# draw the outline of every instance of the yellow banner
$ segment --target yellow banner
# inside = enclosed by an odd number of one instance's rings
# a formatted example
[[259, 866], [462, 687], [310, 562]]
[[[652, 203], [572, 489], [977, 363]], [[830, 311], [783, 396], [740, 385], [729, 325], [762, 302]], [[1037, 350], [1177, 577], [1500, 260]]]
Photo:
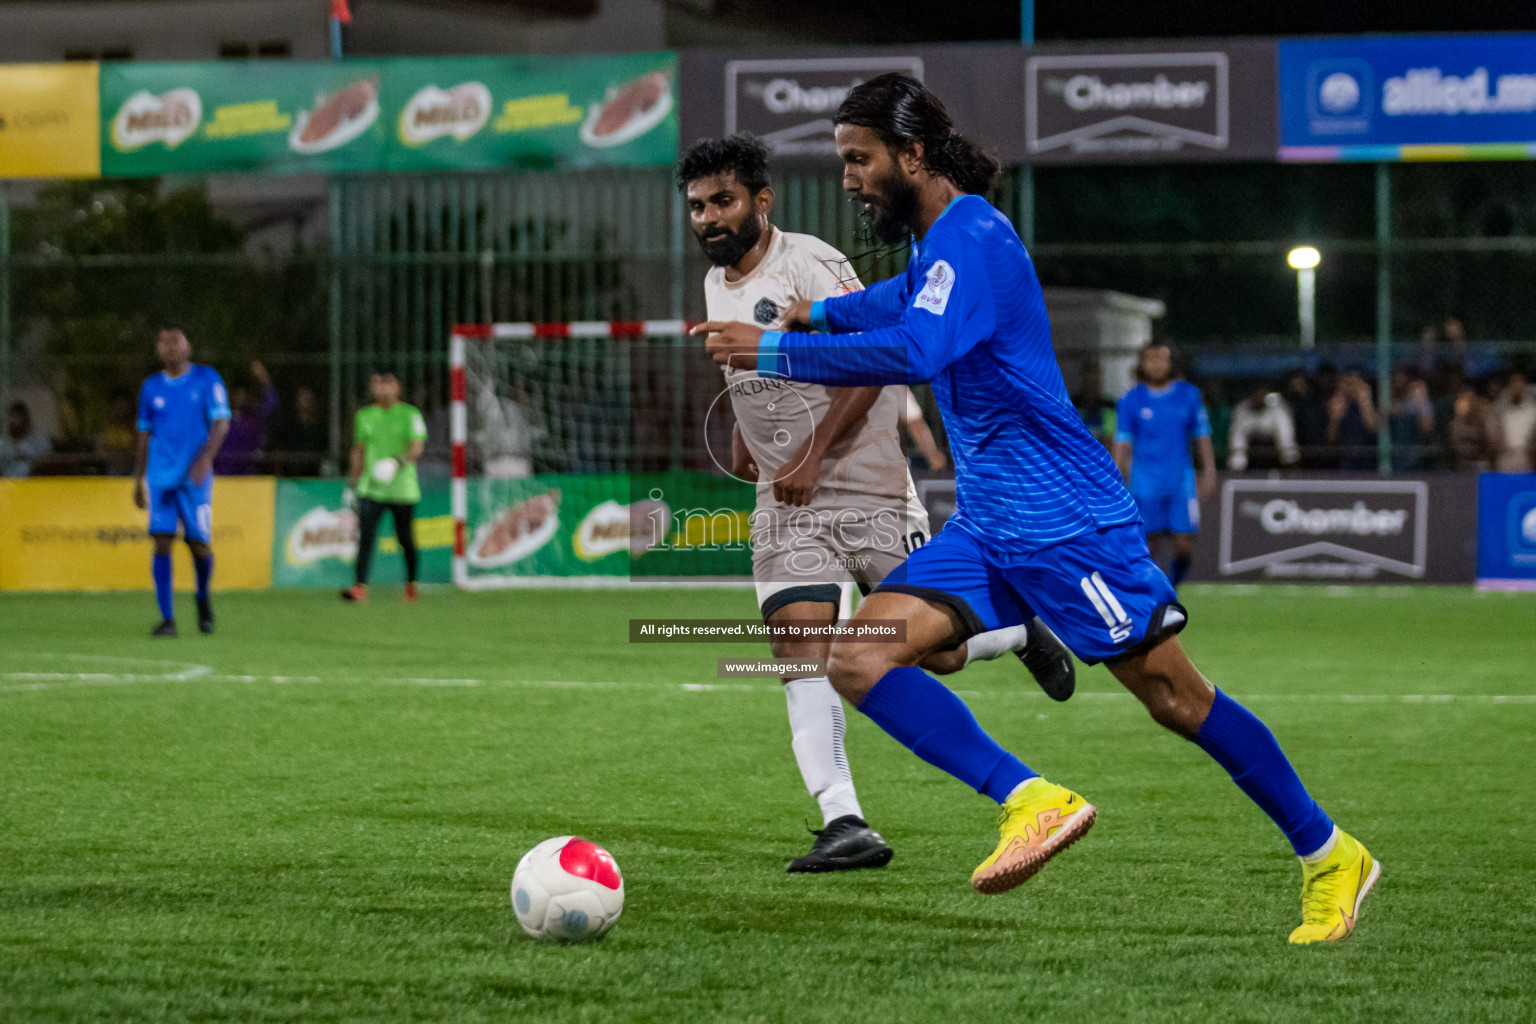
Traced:
[[99, 66], [93, 62], [0, 65], [0, 178], [47, 177], [91, 178], [100, 176], [100, 124], [98, 80]]
[[[147, 533], [148, 513], [133, 506], [131, 480], [124, 478], [40, 478], [0, 482], [0, 590], [109, 590], [150, 588], [151, 541]], [[212, 546], [216, 557], [214, 589], [261, 589], [270, 586], [275, 490], [275, 480], [265, 477], [217, 478], [214, 485]], [[184, 544], [177, 542], [175, 576], [178, 590], [192, 590], [194, 580], [190, 557]]]

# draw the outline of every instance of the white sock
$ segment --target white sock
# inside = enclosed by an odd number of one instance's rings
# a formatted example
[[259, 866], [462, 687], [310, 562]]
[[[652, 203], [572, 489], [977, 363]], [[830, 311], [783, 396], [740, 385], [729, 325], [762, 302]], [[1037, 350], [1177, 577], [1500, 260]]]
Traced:
[[855, 791], [844, 746], [845, 718], [841, 700], [827, 677], [791, 680], [784, 685], [792, 734], [792, 748], [807, 789], [819, 802], [825, 824], [845, 815], [863, 816]]
[[978, 660], [992, 660], [1008, 652], [1022, 648], [1027, 642], [1027, 625], [1021, 624], [973, 635], [967, 642], [966, 666]]
[[1337, 824], [1325, 843], [1314, 852], [1299, 857], [1303, 863], [1315, 863], [1324, 859], [1333, 851], [1341, 834]]

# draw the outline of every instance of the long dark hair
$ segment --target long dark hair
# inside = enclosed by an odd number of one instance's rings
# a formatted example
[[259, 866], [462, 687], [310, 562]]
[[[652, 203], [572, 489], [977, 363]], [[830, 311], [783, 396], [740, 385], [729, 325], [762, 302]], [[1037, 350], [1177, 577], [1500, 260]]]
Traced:
[[955, 131], [952, 120], [942, 102], [920, 82], [909, 75], [893, 72], [880, 75], [851, 89], [836, 112], [833, 122], [870, 128], [893, 153], [909, 149], [917, 142], [923, 143], [923, 163], [928, 170], [947, 179], [963, 192], [985, 195], [1000, 169], [999, 161], [979, 144]]

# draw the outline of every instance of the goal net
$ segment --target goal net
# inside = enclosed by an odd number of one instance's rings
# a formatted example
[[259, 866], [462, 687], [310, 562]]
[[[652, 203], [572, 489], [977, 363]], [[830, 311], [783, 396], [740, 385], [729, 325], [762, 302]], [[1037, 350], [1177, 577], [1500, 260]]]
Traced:
[[455, 523], [454, 580], [469, 589], [529, 585], [605, 585], [621, 582], [717, 584], [748, 581], [751, 571], [748, 519], [753, 500], [753, 488], [729, 475], [730, 402], [721, 400], [722, 376], [681, 321], [466, 324], [455, 328], [449, 343], [453, 456], [452, 512]]

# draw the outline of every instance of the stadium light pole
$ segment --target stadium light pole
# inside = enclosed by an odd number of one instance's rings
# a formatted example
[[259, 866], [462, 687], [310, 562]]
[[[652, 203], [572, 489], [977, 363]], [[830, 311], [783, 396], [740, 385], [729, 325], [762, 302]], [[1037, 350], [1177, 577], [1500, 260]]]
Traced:
[[1297, 273], [1298, 297], [1298, 313], [1301, 347], [1306, 350], [1315, 348], [1315, 270], [1320, 262], [1320, 252], [1313, 246], [1301, 246], [1292, 249], [1287, 255], [1287, 262]]

